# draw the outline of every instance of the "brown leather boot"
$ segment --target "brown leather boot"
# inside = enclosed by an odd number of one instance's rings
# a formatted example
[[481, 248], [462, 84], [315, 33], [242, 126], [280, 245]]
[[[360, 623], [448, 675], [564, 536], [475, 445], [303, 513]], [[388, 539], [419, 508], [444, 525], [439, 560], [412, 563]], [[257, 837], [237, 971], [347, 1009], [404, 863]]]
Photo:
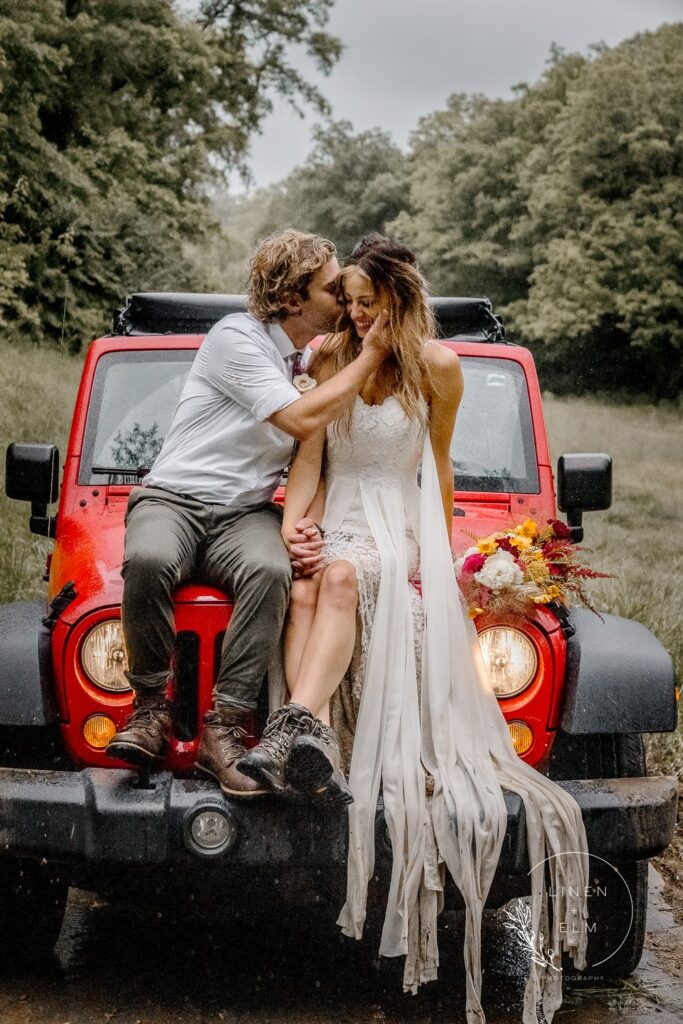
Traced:
[[173, 720], [172, 707], [166, 697], [164, 689], [148, 691], [136, 691], [133, 702], [133, 711], [122, 727], [114, 736], [106, 748], [107, 756], [139, 765], [148, 765], [162, 754], [171, 737]]
[[250, 797], [263, 795], [267, 792], [254, 781], [241, 773], [236, 766], [238, 761], [246, 755], [244, 740], [246, 733], [244, 726], [249, 717], [249, 713], [236, 708], [222, 707], [204, 713], [203, 726], [195, 766], [213, 777], [218, 781], [223, 792], [233, 797]]
[[311, 732], [315, 720], [308, 709], [301, 705], [291, 703], [277, 709], [269, 716], [260, 741], [238, 764], [239, 770], [272, 791], [281, 791], [286, 787], [285, 768], [290, 747], [295, 737], [301, 733]]
[[322, 800], [344, 804], [353, 803], [353, 796], [341, 768], [341, 756], [337, 738], [334, 729], [315, 718], [311, 733], [297, 736], [291, 744], [285, 768], [285, 777], [287, 784], [312, 796]]

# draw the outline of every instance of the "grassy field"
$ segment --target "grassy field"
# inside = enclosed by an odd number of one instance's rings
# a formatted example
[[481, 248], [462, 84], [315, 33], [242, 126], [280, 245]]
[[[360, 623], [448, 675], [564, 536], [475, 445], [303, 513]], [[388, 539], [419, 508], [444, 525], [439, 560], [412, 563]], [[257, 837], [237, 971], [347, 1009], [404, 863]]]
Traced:
[[0, 505], [0, 603], [41, 596], [45, 588], [42, 578], [49, 543], [46, 538], [33, 536], [28, 529], [30, 506], [26, 503], [7, 500], [4, 489], [4, 453], [9, 442], [53, 442], [59, 447], [62, 465], [83, 361], [47, 348], [18, 347], [0, 340], [0, 450], [3, 462], [3, 481]]
[[[555, 465], [559, 453], [575, 451], [607, 451], [614, 461], [614, 500], [611, 510], [584, 515], [585, 544], [592, 549], [591, 560], [593, 567], [618, 574], [615, 579], [594, 582], [591, 589], [596, 606], [602, 610], [640, 620], [654, 632], [673, 655], [680, 683], [683, 658], [683, 637], [680, 626], [683, 621], [683, 485], [680, 472], [680, 453], [683, 449], [683, 418], [677, 410], [638, 405], [615, 405], [591, 399], [558, 398], [546, 394], [544, 403], [551, 449]], [[0, 340], [0, 443], [3, 452], [9, 441], [53, 441], [64, 454], [82, 362], [51, 350], [18, 348]], [[5, 499], [4, 489], [0, 501], [0, 603], [43, 594], [42, 575], [49, 542], [28, 533], [29, 505]], [[683, 731], [676, 734], [649, 737], [647, 750], [653, 770], [681, 773], [683, 761]]]
[[[607, 452], [613, 459], [613, 506], [607, 511], [584, 514], [585, 545], [591, 549], [590, 560], [594, 568], [617, 574], [615, 579], [595, 581], [590, 589], [595, 604], [600, 610], [641, 621], [660, 639], [674, 659], [679, 687], [682, 679], [683, 655], [683, 483], [680, 470], [680, 454], [683, 449], [683, 417], [678, 410], [639, 405], [612, 405], [588, 398], [574, 399], [544, 395], [544, 407], [553, 461], [564, 452]], [[683, 720], [677, 734], [650, 735], [647, 745], [651, 769], [681, 776], [683, 769]]]

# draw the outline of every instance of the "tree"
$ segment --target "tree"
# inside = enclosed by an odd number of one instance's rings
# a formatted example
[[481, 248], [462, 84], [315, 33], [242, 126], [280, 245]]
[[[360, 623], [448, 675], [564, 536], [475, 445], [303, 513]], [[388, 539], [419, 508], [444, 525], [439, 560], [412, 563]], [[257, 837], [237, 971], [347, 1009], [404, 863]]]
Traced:
[[600, 49], [576, 82], [544, 141], [542, 158], [527, 170], [529, 197], [527, 211], [517, 232], [532, 249], [534, 267], [527, 294], [511, 305], [510, 312], [524, 336], [544, 342], [554, 365], [578, 369], [577, 388], [618, 386], [647, 392], [659, 397], [676, 397], [683, 383], [683, 290], [680, 255], [683, 214], [683, 82], [680, 71], [683, 25], [677, 24], [634, 37], [613, 50]]
[[515, 99], [508, 101], [459, 94], [451, 96], [445, 109], [422, 118], [411, 138], [409, 161], [410, 196], [405, 210], [389, 228], [416, 246], [434, 290], [454, 294], [490, 296], [498, 307], [526, 295], [527, 281], [534, 265], [530, 244], [519, 237], [519, 225], [526, 212], [530, 185], [523, 171], [563, 103], [567, 89], [584, 64], [583, 58], [553, 50], [548, 70], [534, 86], [518, 85]]
[[452, 96], [446, 109], [423, 118], [412, 138], [409, 165], [410, 192], [407, 207], [388, 228], [416, 246], [434, 290], [449, 293], [488, 294], [522, 338], [536, 344], [537, 360], [548, 384], [571, 390], [622, 387], [665, 398], [678, 395], [682, 383], [683, 291], [680, 272], [680, 240], [683, 223], [683, 80], [679, 72], [683, 24], [636, 36], [612, 50], [597, 45], [587, 58], [553, 49], [547, 70], [536, 84], [518, 86], [513, 100], [493, 101], [480, 97]]
[[528, 256], [510, 245], [510, 233], [520, 213], [522, 201], [516, 175], [523, 144], [517, 133], [517, 106], [503, 101], [491, 101], [479, 96], [454, 95], [449, 99], [447, 109], [423, 118], [411, 138], [410, 173], [410, 210], [402, 212], [389, 229], [414, 245], [420, 254], [425, 270], [434, 290], [446, 294], [489, 295], [498, 303], [517, 295], [528, 271]]
[[327, 72], [340, 54], [340, 44], [323, 30], [333, 0], [205, 0], [190, 14], [181, 13], [171, 0], [25, 0], [19, 12], [15, 3], [0, 0], [0, 322], [13, 336], [56, 339], [63, 335], [72, 350], [105, 326], [104, 314], [130, 289], [201, 286], [202, 267], [192, 246], [215, 229], [206, 200], [207, 186], [236, 167], [245, 171], [249, 139], [270, 109], [273, 91], [326, 112], [328, 106], [316, 88], [305, 81], [288, 56], [290, 44], [301, 44]]
[[[387, 223], [395, 218], [403, 206], [406, 187], [405, 160], [403, 153], [391, 140], [388, 133], [375, 129], [354, 134], [352, 126], [347, 120], [316, 127], [313, 132], [314, 148], [306, 163], [296, 169], [278, 186], [273, 189], [260, 230], [261, 235], [290, 226], [319, 233], [335, 242], [342, 256], [348, 254], [362, 236], [372, 231], [384, 231]], [[263, 202], [263, 195], [256, 200]]]

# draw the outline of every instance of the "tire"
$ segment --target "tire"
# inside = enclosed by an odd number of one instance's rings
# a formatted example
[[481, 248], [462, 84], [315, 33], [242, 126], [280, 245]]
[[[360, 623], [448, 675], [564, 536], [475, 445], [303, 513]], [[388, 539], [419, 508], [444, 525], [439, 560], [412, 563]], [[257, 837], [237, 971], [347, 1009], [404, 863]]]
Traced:
[[55, 724], [46, 726], [0, 726], [0, 767], [60, 770], [71, 770], [73, 766], [65, 751], [59, 725]]
[[[637, 966], [642, 956], [645, 933], [648, 897], [648, 860], [615, 862], [611, 865], [599, 860], [599, 851], [593, 851], [590, 876], [591, 892], [605, 894], [590, 900], [587, 967], [578, 971], [567, 956], [563, 957], [565, 980], [576, 985], [606, 984], [629, 975]], [[645, 777], [647, 773], [642, 735], [636, 734], [571, 736], [558, 730], [549, 761], [548, 776], [555, 781], [575, 779]], [[624, 936], [624, 941], [615, 952], [615, 936]]]
[[0, 862], [0, 966], [5, 969], [34, 965], [49, 958], [58, 939], [64, 916], [68, 885], [51, 866], [25, 859], [3, 858]]

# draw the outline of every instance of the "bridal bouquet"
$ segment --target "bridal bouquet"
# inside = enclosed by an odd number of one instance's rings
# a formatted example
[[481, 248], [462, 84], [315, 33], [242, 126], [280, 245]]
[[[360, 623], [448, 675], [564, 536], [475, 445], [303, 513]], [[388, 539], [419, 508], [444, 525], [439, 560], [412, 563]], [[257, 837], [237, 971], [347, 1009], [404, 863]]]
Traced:
[[525, 614], [535, 605], [556, 601], [566, 604], [570, 593], [575, 594], [584, 605], [594, 611], [584, 587], [584, 579], [609, 578], [613, 575], [592, 570], [582, 559], [579, 552], [586, 550], [572, 542], [570, 528], [559, 519], [549, 519], [546, 526], [540, 527], [530, 518], [515, 528], [479, 539], [470, 534], [477, 542], [455, 561], [457, 581], [467, 601], [469, 618], [475, 618], [484, 611], [495, 614]]

